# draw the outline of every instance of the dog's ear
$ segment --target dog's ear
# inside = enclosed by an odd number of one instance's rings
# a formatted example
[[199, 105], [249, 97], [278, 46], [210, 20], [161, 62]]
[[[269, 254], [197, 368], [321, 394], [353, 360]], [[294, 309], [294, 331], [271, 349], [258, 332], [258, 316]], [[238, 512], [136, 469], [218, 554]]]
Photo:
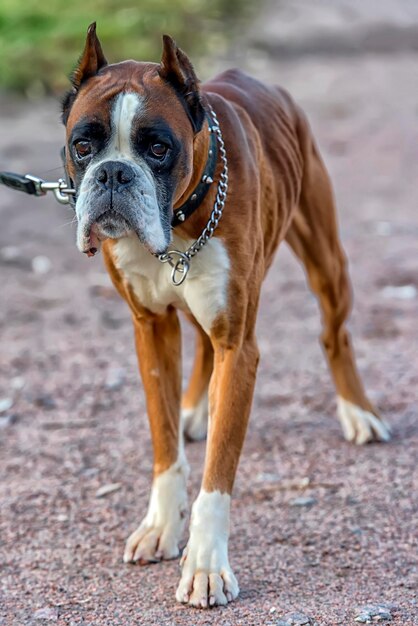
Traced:
[[196, 133], [200, 131], [202, 127], [205, 115], [201, 100], [198, 80], [191, 62], [185, 53], [178, 47], [173, 39], [167, 35], [163, 35], [163, 50], [162, 57], [158, 72], [161, 78], [170, 83], [177, 92], [184, 102], [186, 111], [190, 119], [193, 128]]
[[71, 107], [80, 87], [84, 82], [98, 73], [100, 69], [107, 65], [107, 61], [103, 53], [101, 45], [96, 33], [96, 23], [94, 22], [88, 27], [87, 34], [84, 50], [76, 67], [71, 78], [73, 89], [67, 93], [63, 100], [62, 109], [63, 112], [62, 117], [64, 124], [66, 123]]
[[107, 61], [103, 53], [101, 45], [96, 33], [96, 22], [93, 22], [88, 28], [85, 46], [81, 57], [71, 79], [74, 88], [77, 92], [82, 83], [98, 73], [100, 69], [107, 65]]

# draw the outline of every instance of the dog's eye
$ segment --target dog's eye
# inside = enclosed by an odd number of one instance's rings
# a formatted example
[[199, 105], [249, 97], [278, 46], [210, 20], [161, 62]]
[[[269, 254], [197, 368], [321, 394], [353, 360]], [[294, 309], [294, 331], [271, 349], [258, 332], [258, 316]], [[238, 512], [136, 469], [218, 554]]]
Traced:
[[74, 146], [77, 158], [81, 160], [90, 155], [92, 150], [90, 141], [79, 141], [74, 144]]
[[150, 147], [151, 152], [153, 156], [159, 159], [162, 159], [166, 154], [168, 150], [168, 146], [167, 145], [160, 142], [156, 142], [151, 144]]

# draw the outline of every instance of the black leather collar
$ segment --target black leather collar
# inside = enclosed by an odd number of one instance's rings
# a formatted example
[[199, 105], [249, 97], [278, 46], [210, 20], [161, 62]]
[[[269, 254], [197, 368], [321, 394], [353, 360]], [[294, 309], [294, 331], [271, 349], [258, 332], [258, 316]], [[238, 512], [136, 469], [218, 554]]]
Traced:
[[217, 163], [217, 144], [216, 133], [212, 131], [212, 122], [208, 114], [206, 116], [208, 121], [210, 136], [208, 155], [203, 175], [199, 183], [185, 202], [179, 207], [175, 208], [171, 224], [172, 228], [176, 227], [185, 222], [201, 204], [209, 190], [210, 186], [213, 182]]

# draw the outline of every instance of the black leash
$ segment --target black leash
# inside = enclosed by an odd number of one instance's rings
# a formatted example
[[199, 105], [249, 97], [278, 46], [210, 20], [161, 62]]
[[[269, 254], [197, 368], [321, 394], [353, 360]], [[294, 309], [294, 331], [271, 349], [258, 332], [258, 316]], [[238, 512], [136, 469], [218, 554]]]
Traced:
[[69, 204], [71, 201], [71, 197], [75, 195], [75, 190], [69, 187], [64, 179], [61, 178], [54, 182], [44, 180], [29, 174], [24, 175], [8, 172], [0, 172], [0, 183], [12, 189], [31, 195], [38, 197], [45, 196], [48, 191], [52, 191], [57, 201], [63, 204]]

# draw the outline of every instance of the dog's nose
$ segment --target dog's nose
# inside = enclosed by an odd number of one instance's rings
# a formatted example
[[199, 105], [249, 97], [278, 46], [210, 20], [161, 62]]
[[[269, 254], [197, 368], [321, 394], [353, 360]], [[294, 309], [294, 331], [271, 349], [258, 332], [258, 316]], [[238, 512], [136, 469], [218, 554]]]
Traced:
[[110, 189], [119, 191], [125, 188], [131, 184], [135, 176], [134, 170], [130, 165], [116, 161], [107, 161], [101, 165], [96, 175], [96, 181], [106, 189]]

